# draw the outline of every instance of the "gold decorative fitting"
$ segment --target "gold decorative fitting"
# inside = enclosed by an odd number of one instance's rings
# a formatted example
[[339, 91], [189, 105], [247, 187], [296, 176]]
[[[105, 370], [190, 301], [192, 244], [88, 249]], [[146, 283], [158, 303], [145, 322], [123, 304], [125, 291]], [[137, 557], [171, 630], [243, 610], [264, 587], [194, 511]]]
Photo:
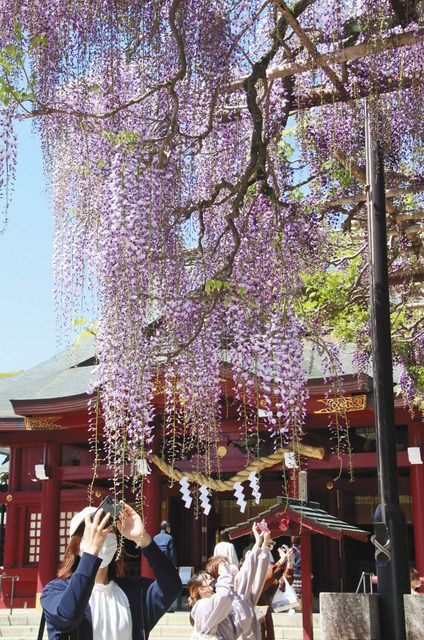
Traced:
[[100, 491], [96, 491], [95, 493], [95, 497], [98, 498], [102, 497], [102, 493]]
[[56, 423], [61, 420], [61, 416], [43, 416], [41, 417], [24, 417], [24, 426], [26, 430], [60, 430], [65, 428], [65, 427]]
[[327, 491], [328, 490], [332, 490], [334, 487], [334, 483], [332, 481], [328, 481], [325, 486], [326, 486]]
[[317, 402], [324, 404], [325, 408], [314, 411], [314, 414], [322, 414], [337, 413], [342, 414], [357, 411], [361, 411], [365, 409], [367, 404], [367, 397], [364, 393], [363, 395], [343, 396], [332, 398], [319, 399]]
[[6, 497], [6, 501], [9, 502], [11, 502], [13, 500], [13, 496], [10, 494], [9, 493]]
[[217, 453], [218, 457], [222, 458], [226, 456], [228, 452], [228, 450], [226, 446], [222, 445], [217, 448]]

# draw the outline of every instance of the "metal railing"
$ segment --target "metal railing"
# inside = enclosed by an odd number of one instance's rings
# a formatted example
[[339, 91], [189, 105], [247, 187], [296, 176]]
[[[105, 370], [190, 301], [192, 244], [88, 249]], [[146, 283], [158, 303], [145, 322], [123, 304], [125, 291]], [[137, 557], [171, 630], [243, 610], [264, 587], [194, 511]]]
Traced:
[[[0, 595], [2, 592], [3, 584], [3, 580], [10, 579], [12, 582], [11, 586], [10, 603], [10, 616], [13, 612], [14, 593], [15, 591], [15, 582], [19, 580], [19, 576], [11, 576], [4, 574], [0, 574]], [[5, 596], [3, 596], [4, 601], [5, 600]]]
[[369, 593], [373, 594], [373, 584], [375, 583], [375, 579], [376, 577], [374, 573], [370, 572], [362, 572], [357, 588], [355, 593], [358, 594], [362, 585], [362, 589], [363, 593], [368, 593], [367, 590], [367, 581], [368, 579], [369, 589]]

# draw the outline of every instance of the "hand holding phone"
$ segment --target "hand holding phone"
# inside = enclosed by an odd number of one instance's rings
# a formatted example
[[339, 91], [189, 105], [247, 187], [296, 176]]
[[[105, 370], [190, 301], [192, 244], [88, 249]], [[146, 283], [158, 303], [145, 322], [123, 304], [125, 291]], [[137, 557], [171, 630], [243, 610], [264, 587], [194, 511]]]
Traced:
[[257, 524], [258, 529], [262, 532], [261, 533], [269, 532], [269, 529], [267, 524], [265, 520], [263, 520]]
[[112, 525], [116, 520], [119, 514], [122, 510], [122, 505], [120, 501], [115, 501], [113, 496], [109, 495], [101, 503], [96, 511], [93, 515], [91, 519], [93, 520], [98, 511], [102, 509], [105, 514], [109, 514], [110, 516], [108, 523], [108, 526]]

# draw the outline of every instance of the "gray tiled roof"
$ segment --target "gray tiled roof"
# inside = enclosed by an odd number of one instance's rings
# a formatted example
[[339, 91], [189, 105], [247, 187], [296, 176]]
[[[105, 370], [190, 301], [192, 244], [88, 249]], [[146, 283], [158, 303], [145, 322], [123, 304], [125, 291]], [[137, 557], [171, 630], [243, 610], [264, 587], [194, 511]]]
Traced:
[[[82, 363], [95, 357], [95, 339], [85, 339], [80, 341], [78, 345], [74, 344], [56, 355], [26, 372], [10, 377], [0, 379], [0, 420], [15, 417], [10, 400], [21, 400], [59, 398], [74, 396], [86, 393], [93, 375], [93, 365], [81, 366]], [[320, 357], [313, 350], [309, 342], [304, 343], [304, 367], [310, 380], [323, 378], [323, 367]], [[346, 345], [340, 354], [341, 366], [340, 375], [351, 375], [356, 373], [353, 364], [354, 345]], [[222, 350], [222, 361], [228, 362], [228, 351]]]
[[23, 373], [10, 377], [0, 379], [0, 419], [16, 417], [11, 404], [9, 400], [59, 398], [84, 394], [88, 390], [94, 366], [77, 366], [95, 357], [95, 344], [93, 339], [80, 340], [79, 345], [73, 345], [44, 362]]
[[[304, 340], [303, 347], [303, 363], [304, 369], [308, 376], [308, 380], [323, 379], [323, 369], [324, 369], [321, 357], [317, 353], [312, 344], [309, 340]], [[353, 363], [355, 349], [355, 345], [351, 344], [347, 344], [342, 347], [338, 356], [340, 361], [340, 367], [337, 371], [337, 375], [353, 375], [357, 373]], [[222, 360], [230, 365], [230, 358], [228, 350], [222, 350]], [[326, 341], [332, 345], [331, 341]]]

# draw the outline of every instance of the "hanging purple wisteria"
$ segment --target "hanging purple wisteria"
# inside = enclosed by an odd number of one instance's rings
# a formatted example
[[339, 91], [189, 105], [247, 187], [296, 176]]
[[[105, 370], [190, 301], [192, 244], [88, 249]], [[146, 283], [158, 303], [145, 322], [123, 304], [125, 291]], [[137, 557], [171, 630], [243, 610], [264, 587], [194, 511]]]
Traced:
[[[4, 103], [0, 124], [0, 194], [8, 200], [15, 155], [12, 118], [33, 118], [42, 138], [56, 228], [55, 253], [56, 292], [61, 323], [69, 327], [73, 318], [88, 312], [80, 301], [86, 299], [97, 323], [98, 375], [109, 462], [116, 468], [126, 461], [142, 458], [153, 449], [156, 397], [163, 397], [163, 432], [172, 464], [189, 450], [202, 453], [203, 472], [212, 473], [219, 437], [222, 361], [230, 361], [242, 431], [247, 435], [258, 430], [258, 407], [264, 411], [266, 425], [275, 442], [291, 446], [300, 437], [305, 417], [307, 373], [303, 365], [303, 347], [306, 337], [329, 334], [328, 322], [303, 313], [298, 301], [305, 296], [305, 274], [324, 270], [331, 265], [334, 228], [325, 218], [345, 198], [344, 219], [357, 215], [358, 174], [363, 163], [362, 98], [369, 96], [374, 125], [383, 139], [398, 186], [419, 183], [418, 139], [423, 95], [419, 76], [423, 61], [423, 2], [401, 14], [386, 0], [301, 0], [289, 6], [282, 1], [176, 0], [93, 0], [89, 3], [36, 0], [0, 0], [0, 99]], [[424, 349], [416, 344], [408, 363], [419, 367]], [[335, 161], [345, 166], [343, 176], [333, 169]], [[405, 376], [409, 395], [412, 382]]]

